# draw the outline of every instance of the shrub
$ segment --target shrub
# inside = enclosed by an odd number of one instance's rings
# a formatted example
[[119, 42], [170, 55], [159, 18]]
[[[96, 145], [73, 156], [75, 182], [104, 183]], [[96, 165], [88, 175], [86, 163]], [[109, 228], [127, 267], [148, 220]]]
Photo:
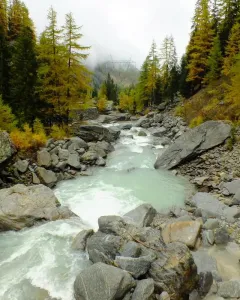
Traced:
[[107, 101], [106, 97], [103, 97], [99, 98], [97, 103], [97, 107], [100, 112], [104, 112], [106, 110], [108, 102]]
[[196, 127], [202, 124], [204, 121], [203, 117], [199, 115], [199, 116], [195, 118], [190, 122], [189, 127], [192, 128]]
[[15, 127], [16, 129], [16, 123], [15, 117], [12, 113], [11, 108], [7, 105], [4, 104], [2, 100], [2, 98], [0, 95], [0, 130], [5, 130], [9, 132], [11, 132]]
[[24, 124], [23, 130], [18, 129], [14, 129], [11, 133], [10, 135], [13, 142], [18, 150], [23, 151], [31, 150], [35, 150], [44, 145], [46, 144], [47, 138], [44, 128], [40, 120], [36, 119], [34, 122], [34, 126], [33, 126], [36, 131], [32, 131], [32, 130], [28, 124]]
[[55, 125], [53, 125], [51, 129], [50, 136], [55, 139], [56, 139], [56, 140], [65, 138], [69, 136], [68, 128], [66, 127], [62, 127]]

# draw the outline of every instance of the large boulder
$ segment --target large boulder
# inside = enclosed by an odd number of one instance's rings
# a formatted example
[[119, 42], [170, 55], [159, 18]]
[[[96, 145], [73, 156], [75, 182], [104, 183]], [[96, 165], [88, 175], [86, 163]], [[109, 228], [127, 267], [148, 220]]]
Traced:
[[136, 286], [136, 284], [134, 280], [128, 272], [122, 270], [115, 267], [106, 265], [102, 263], [97, 263], [81, 272], [77, 277], [74, 283], [74, 295], [76, 300], [118, 300], [123, 299], [127, 292]]
[[58, 219], [67, 218], [74, 215], [73, 213], [66, 208], [59, 207], [59, 203], [52, 190], [47, 187], [43, 185], [39, 185], [27, 187], [19, 184], [7, 189], [0, 190], [0, 231], [15, 230], [20, 230], [25, 227], [29, 227], [42, 220], [53, 221]]
[[192, 159], [202, 153], [214, 147], [224, 143], [231, 135], [231, 126], [223, 122], [219, 121], [208, 121], [193, 129], [186, 132], [179, 138], [162, 154], [158, 157], [154, 167], [157, 169], [161, 168], [166, 169], [171, 169], [175, 167]]
[[146, 227], [150, 225], [156, 215], [157, 211], [149, 204], [144, 204], [140, 206], [124, 215], [124, 219], [127, 221], [132, 223], [137, 226], [142, 227]]
[[162, 232], [163, 239], [165, 243], [177, 242], [181, 242], [191, 248], [194, 248], [200, 233], [201, 227], [201, 226], [200, 222], [194, 221], [180, 221], [178, 222], [174, 222], [166, 225]]
[[154, 280], [159, 290], [168, 292], [171, 296], [171, 299], [176, 300], [181, 299], [185, 295], [190, 293], [194, 288], [198, 279], [197, 272], [197, 268], [193, 260], [192, 255], [187, 246], [181, 243], [172, 243], [167, 245], [166, 249], [160, 254], [158, 259], [152, 263], [149, 273], [150, 277]]
[[95, 232], [91, 229], [87, 230], [82, 230], [74, 239], [72, 244], [72, 248], [75, 250], [79, 250], [84, 251], [86, 247], [87, 239], [91, 237], [94, 233]]
[[37, 152], [37, 162], [40, 167], [49, 167], [51, 164], [51, 156], [49, 152], [48, 153], [47, 149], [44, 149]]
[[0, 131], [0, 164], [2, 163], [11, 157], [16, 151], [16, 150], [7, 132], [4, 132]]
[[240, 179], [236, 179], [230, 182], [224, 183], [222, 183], [220, 187], [223, 194], [228, 196], [231, 195], [235, 195], [238, 191], [239, 189], [240, 191]]
[[119, 138], [120, 134], [120, 130], [115, 129], [111, 128], [106, 128], [102, 126], [96, 125], [81, 125], [78, 130], [75, 132], [77, 136], [83, 139], [84, 141], [89, 142], [105, 141], [109, 142], [113, 142]]
[[231, 298], [231, 299], [233, 298], [235, 299], [240, 297], [240, 281], [238, 280], [231, 280], [233, 281], [228, 281], [220, 283], [219, 282], [218, 295], [220, 296], [228, 299]]
[[57, 178], [56, 174], [52, 171], [50, 170], [46, 170], [46, 169], [42, 167], [38, 167], [36, 171], [39, 178], [41, 182], [42, 183], [50, 187], [53, 187], [57, 182]]
[[138, 281], [137, 285], [132, 296], [132, 300], [150, 300], [152, 295], [153, 295], [154, 291], [154, 283], [153, 279], [143, 279], [145, 280]]

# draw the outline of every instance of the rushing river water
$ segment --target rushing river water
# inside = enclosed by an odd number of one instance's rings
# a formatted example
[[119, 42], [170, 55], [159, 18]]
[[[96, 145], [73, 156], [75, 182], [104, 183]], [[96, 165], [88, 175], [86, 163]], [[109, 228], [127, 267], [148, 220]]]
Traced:
[[123, 131], [120, 139], [115, 146], [115, 151], [109, 155], [106, 168], [94, 168], [92, 176], [78, 178], [60, 183], [54, 191], [62, 205], [67, 205], [76, 214], [81, 217], [66, 220], [47, 223], [40, 226], [18, 232], [8, 232], [0, 234], [0, 300], [45, 300], [54, 298], [64, 300], [73, 300], [73, 283], [76, 276], [81, 270], [89, 265], [86, 254], [71, 250], [72, 239], [82, 230], [88, 228], [97, 229], [97, 221], [99, 216], [113, 214], [122, 215], [144, 202], [151, 203], [156, 209], [161, 210], [174, 206], [182, 206], [186, 193], [190, 191], [191, 187], [186, 180], [173, 176], [170, 172], [158, 171], [153, 168], [157, 155], [162, 149], [158, 146], [154, 146], [155, 142], [152, 136], [141, 137], [137, 135], [139, 129], [134, 128], [130, 131]]

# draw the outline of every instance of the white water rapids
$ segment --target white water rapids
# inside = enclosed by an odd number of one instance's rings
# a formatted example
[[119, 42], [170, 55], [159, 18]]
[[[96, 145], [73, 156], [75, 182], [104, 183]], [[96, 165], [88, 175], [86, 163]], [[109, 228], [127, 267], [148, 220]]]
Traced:
[[78, 273], [89, 265], [86, 254], [71, 250], [71, 244], [74, 237], [82, 230], [88, 228], [97, 229], [97, 219], [103, 215], [122, 215], [139, 205], [145, 202], [152, 204], [158, 210], [168, 208], [172, 206], [182, 206], [186, 193], [192, 188], [186, 180], [174, 176], [169, 172], [154, 170], [153, 166], [158, 152], [163, 150], [158, 146], [154, 146], [154, 138], [149, 134], [145, 137], [137, 137], [138, 129], [134, 128], [129, 131], [122, 131], [121, 137], [115, 146], [115, 151], [108, 156], [106, 168], [93, 168], [93, 176], [85, 177], [79, 177], [73, 180], [60, 183], [54, 191], [62, 205], [67, 205], [79, 218], [46, 223], [40, 226], [16, 232], [0, 233], [0, 300], [47, 300], [52, 299], [73, 300], [73, 282]]

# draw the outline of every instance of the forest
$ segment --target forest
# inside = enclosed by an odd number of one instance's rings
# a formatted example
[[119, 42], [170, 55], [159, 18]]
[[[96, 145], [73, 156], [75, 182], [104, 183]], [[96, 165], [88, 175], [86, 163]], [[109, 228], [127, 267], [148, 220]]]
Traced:
[[104, 112], [109, 101], [113, 101], [115, 109], [136, 114], [143, 114], [150, 109], [155, 108], [162, 103], [176, 103], [175, 114], [183, 117], [192, 128], [207, 120], [216, 119], [228, 120], [239, 124], [240, 117], [240, 0], [197, 0], [188, 44], [186, 48], [186, 52], [181, 59], [178, 58], [173, 36], [167, 35], [160, 46], [153, 40], [149, 53], [142, 65], [137, 83], [122, 86], [115, 82], [113, 76], [109, 73], [99, 86], [95, 86], [93, 79], [94, 75], [87, 66], [86, 60], [91, 50], [90, 46], [81, 44], [82, 28], [76, 22], [72, 13], [66, 14], [65, 24], [59, 25], [56, 12], [52, 6], [47, 13], [48, 23], [44, 31], [38, 36], [35, 29], [34, 22], [30, 17], [26, 5], [21, 0], [0, 0], [0, 129], [10, 131], [11, 137], [18, 148], [27, 148], [40, 145], [50, 136], [56, 138], [66, 136], [70, 134], [69, 126], [72, 112], [76, 109], [85, 109], [92, 106], [97, 106], [100, 112]]

